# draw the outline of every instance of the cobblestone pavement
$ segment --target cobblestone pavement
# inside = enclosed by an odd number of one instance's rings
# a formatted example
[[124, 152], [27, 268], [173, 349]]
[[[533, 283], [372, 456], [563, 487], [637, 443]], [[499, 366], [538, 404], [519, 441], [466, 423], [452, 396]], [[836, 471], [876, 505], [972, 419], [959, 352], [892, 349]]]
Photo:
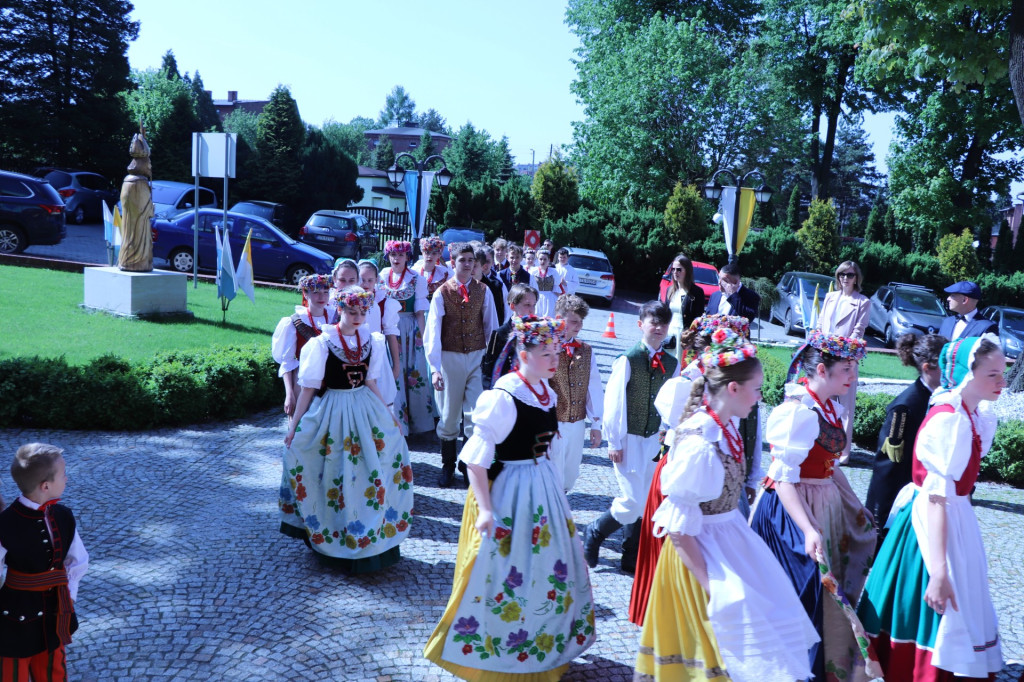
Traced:
[[[422, 659], [422, 648], [448, 600], [465, 489], [436, 489], [440, 461], [434, 437], [411, 439], [418, 516], [410, 537], [402, 546], [403, 561], [378, 575], [352, 577], [321, 567], [302, 543], [279, 535], [276, 504], [284, 423], [279, 411], [271, 410], [240, 420], [140, 433], [0, 430], [0, 451], [8, 458], [21, 443], [40, 439], [66, 448], [70, 480], [64, 500], [74, 509], [92, 562], [76, 604], [82, 625], [68, 651], [71, 678], [84, 681], [139, 680], [451, 680], [452, 676]], [[980, 484], [975, 500], [990, 560], [990, 581], [997, 605], [1007, 659], [1024, 659], [1024, 580], [1022, 575], [1024, 491], [993, 484]], [[565, 680], [616, 681], [631, 679], [639, 631], [626, 620], [631, 579], [618, 571], [618, 534], [602, 552], [601, 563], [592, 573], [598, 620], [598, 642], [571, 666]], [[616, 486], [604, 450], [587, 450], [578, 487], [569, 498], [581, 526], [606, 509]], [[595, 342], [601, 367], [606, 370], [615, 354], [636, 338], [635, 316], [616, 309], [619, 341], [600, 339], [603, 324], [589, 324], [585, 339]], [[856, 490], [863, 496], [869, 474], [863, 456], [847, 470]], [[1000, 680], [1017, 680], [1024, 670], [1018, 662], [999, 675]], [[5, 473], [1, 488], [9, 502], [15, 488]]]

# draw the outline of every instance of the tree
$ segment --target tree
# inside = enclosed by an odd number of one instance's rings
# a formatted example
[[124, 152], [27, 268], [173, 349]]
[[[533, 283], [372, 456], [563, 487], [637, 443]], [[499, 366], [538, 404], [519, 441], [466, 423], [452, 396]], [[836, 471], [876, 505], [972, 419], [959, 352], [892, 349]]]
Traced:
[[196, 113], [202, 131], [209, 132], [223, 132], [223, 125], [210, 93], [206, 91], [198, 69], [190, 80], [191, 89]]
[[879, 195], [871, 209], [868, 218], [865, 233], [865, 241], [872, 242], [881, 242], [885, 240], [885, 216], [886, 208]]
[[325, 122], [321, 129], [322, 133], [331, 140], [332, 144], [343, 150], [345, 154], [361, 165], [372, 165], [372, 153], [369, 148], [365, 135], [365, 131], [374, 128], [376, 122], [364, 117], [356, 117], [346, 124], [331, 120]]
[[167, 80], [176, 80], [181, 78], [177, 63], [172, 50], [168, 50], [163, 56], [160, 71]]
[[804, 254], [816, 272], [829, 272], [838, 260], [839, 252], [839, 241], [837, 219], [835, 207], [831, 200], [812, 199], [810, 206], [808, 218], [796, 234]]
[[501, 139], [495, 146], [494, 151], [495, 157], [494, 164], [498, 169], [498, 180], [503, 183], [508, 181], [516, 173], [514, 165], [514, 159], [511, 153], [508, 137], [503, 135]]
[[575, 212], [579, 206], [579, 189], [575, 171], [565, 163], [557, 151], [550, 159], [539, 166], [534, 176], [531, 188], [531, 194], [536, 206], [537, 216], [543, 221], [562, 219]]
[[500, 167], [497, 156], [493, 151], [494, 144], [486, 130], [477, 130], [472, 123], [467, 122], [456, 134], [452, 143], [445, 151], [444, 155], [448, 168], [459, 178], [468, 184], [473, 184], [486, 177], [497, 179], [500, 175]]
[[420, 127], [435, 133], [445, 133], [447, 127], [445, 118], [440, 115], [435, 109], [431, 108], [420, 116], [418, 122]]
[[984, 221], [979, 225], [977, 237], [978, 245], [976, 252], [979, 263], [983, 271], [988, 271], [991, 266], [993, 254], [991, 243], [992, 233], [992, 226], [990, 222]]
[[997, 238], [996, 244], [993, 255], [993, 261], [992, 266], [997, 273], [1006, 274], [1013, 272], [1018, 267], [1014, 262], [1014, 257], [1013, 234], [1007, 221], [1004, 221], [1001, 226], [1000, 233]]
[[389, 137], [382, 135], [378, 140], [377, 144], [372, 153], [370, 165], [376, 169], [385, 171], [395, 163], [395, 154], [393, 145]]
[[866, 133], [860, 125], [860, 119], [855, 120], [845, 117], [840, 120], [832, 166], [831, 194], [836, 205], [841, 233], [849, 237], [851, 224], [859, 223], [859, 229], [863, 229], [863, 220], [869, 212], [882, 177], [877, 171], [874, 165], [875, 157]]
[[940, 239], [937, 250], [942, 272], [946, 275], [949, 281], [956, 281], [973, 280], [979, 272], [979, 264], [973, 244], [973, 235], [970, 230], [966, 229], [959, 234], [947, 234]]
[[786, 220], [786, 226], [794, 233], [799, 230], [801, 225], [800, 216], [800, 207], [801, 197], [800, 190], [798, 185], [794, 185], [790, 195], [787, 207]]
[[299, 115], [298, 108], [287, 87], [278, 85], [272, 93], [257, 122], [257, 153], [259, 157], [259, 170], [255, 183], [260, 199], [276, 201], [294, 206], [299, 204], [302, 196], [302, 173], [301, 156], [306, 136], [306, 129]]
[[413, 154], [413, 155], [417, 160], [422, 161], [428, 157], [436, 153], [436, 146], [434, 143], [433, 138], [429, 130], [425, 129], [424, 130], [417, 147]]
[[127, 47], [138, 35], [139, 23], [130, 20], [132, 5], [126, 0], [57, 1], [53, 0], [10, 0], [0, 11], [0, 155], [6, 168], [30, 170], [37, 165], [50, 164], [94, 169], [110, 175], [124, 174], [126, 146], [133, 125], [127, 119], [118, 93], [130, 87]]
[[651, 239], [660, 241], [667, 251], [689, 251], [692, 244], [699, 242], [706, 238], [709, 232], [706, 211], [706, 203], [696, 186], [678, 182], [675, 187], [664, 211], [664, 233], [652, 233]]
[[351, 203], [361, 200], [363, 196], [363, 189], [357, 184], [358, 170], [356, 163], [319, 130], [311, 126], [308, 130], [302, 153], [302, 182], [301, 205], [303, 214], [311, 214], [318, 210], [329, 208], [342, 210]]
[[386, 97], [385, 104], [379, 115], [379, 122], [382, 127], [394, 126], [402, 126], [408, 123], [415, 123], [417, 119], [415, 111], [415, 103], [402, 85], [396, 85]]
[[223, 123], [223, 128], [225, 132], [234, 133], [238, 134], [240, 141], [244, 141], [252, 150], [256, 150], [256, 144], [258, 121], [258, 114], [237, 109], [226, 116]]
[[123, 103], [131, 119], [144, 125], [151, 150], [151, 161], [156, 177], [187, 182], [192, 181], [191, 166], [191, 134], [202, 130], [193, 103], [193, 94], [189, 84], [180, 78], [168, 78], [166, 70], [133, 71], [132, 77], [135, 87], [123, 93]]

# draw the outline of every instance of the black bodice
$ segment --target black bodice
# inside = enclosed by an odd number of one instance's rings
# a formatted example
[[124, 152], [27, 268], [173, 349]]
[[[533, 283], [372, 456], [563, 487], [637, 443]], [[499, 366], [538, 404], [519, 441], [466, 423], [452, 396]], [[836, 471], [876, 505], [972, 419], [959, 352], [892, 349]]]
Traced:
[[557, 415], [554, 409], [546, 410], [528, 405], [507, 391], [513, 400], [517, 411], [515, 424], [506, 439], [495, 446], [495, 460], [488, 472], [489, 478], [493, 479], [503, 467], [502, 462], [534, 459], [546, 457], [550, 443], [556, 434], [558, 426]]
[[369, 351], [365, 358], [356, 363], [345, 362], [332, 352], [328, 352], [325, 368], [323, 390], [330, 389], [351, 390], [364, 385], [366, 380], [372, 351]]

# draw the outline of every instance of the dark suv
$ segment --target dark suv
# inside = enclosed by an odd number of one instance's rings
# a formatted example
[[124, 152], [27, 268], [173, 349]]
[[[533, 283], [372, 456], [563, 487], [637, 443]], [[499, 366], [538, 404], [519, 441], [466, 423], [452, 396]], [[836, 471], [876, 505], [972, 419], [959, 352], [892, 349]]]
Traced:
[[36, 171], [35, 175], [44, 179], [56, 189], [64, 201], [67, 220], [80, 224], [88, 220], [99, 222], [103, 220], [102, 202], [106, 202], [111, 207], [119, 201], [119, 194], [110, 181], [101, 175], [91, 172], [53, 168], [43, 168]]
[[321, 210], [313, 214], [300, 229], [298, 240], [326, 252], [336, 258], [343, 257], [357, 260], [378, 250], [378, 238], [366, 217], [357, 213], [332, 210]]
[[19, 253], [30, 245], [56, 245], [64, 239], [66, 232], [64, 203], [57, 191], [45, 180], [22, 174], [0, 171], [0, 253], [9, 254]]
[[229, 210], [230, 212], [247, 214], [256, 216], [266, 220], [287, 233], [294, 235], [294, 227], [291, 220], [292, 214], [286, 205], [274, 202], [254, 200], [236, 202]]

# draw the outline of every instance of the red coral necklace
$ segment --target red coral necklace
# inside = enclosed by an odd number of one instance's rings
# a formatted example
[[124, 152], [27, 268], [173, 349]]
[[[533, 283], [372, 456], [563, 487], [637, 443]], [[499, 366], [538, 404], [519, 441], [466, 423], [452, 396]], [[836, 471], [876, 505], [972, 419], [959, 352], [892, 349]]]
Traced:
[[[310, 322], [310, 327], [314, 330], [314, 335], [318, 335], [322, 332], [317, 326], [314, 320], [311, 310], [307, 306], [307, 315]], [[325, 309], [323, 314], [325, 327], [328, 323], [328, 317]]]
[[355, 330], [355, 335], [356, 343], [354, 349], [350, 349], [341, 330], [340, 322], [335, 325], [340, 339], [343, 351], [347, 361], [353, 364], [358, 362], [361, 358], [361, 345], [358, 330]]
[[520, 378], [531, 393], [537, 398], [538, 402], [542, 407], [546, 407], [550, 402], [550, 394], [546, 386], [541, 382], [542, 393], [540, 393], [534, 389], [521, 373], [519, 369], [515, 370], [516, 375]]
[[842, 428], [842, 424], [838, 416], [834, 406], [830, 400], [825, 403], [818, 396], [809, 386], [805, 386], [808, 393], [816, 403], [822, 410], [823, 415], [830, 425], [837, 428]]
[[744, 445], [741, 437], [738, 431], [731, 421], [726, 425], [715, 411], [705, 402], [704, 407], [709, 415], [722, 431], [724, 435], [732, 457], [737, 462], [741, 462], [744, 454]]
[[388, 282], [389, 288], [393, 289], [397, 289], [401, 283], [404, 277], [404, 268], [399, 274], [398, 281], [392, 280], [396, 269], [392, 268], [389, 272], [388, 277]]

